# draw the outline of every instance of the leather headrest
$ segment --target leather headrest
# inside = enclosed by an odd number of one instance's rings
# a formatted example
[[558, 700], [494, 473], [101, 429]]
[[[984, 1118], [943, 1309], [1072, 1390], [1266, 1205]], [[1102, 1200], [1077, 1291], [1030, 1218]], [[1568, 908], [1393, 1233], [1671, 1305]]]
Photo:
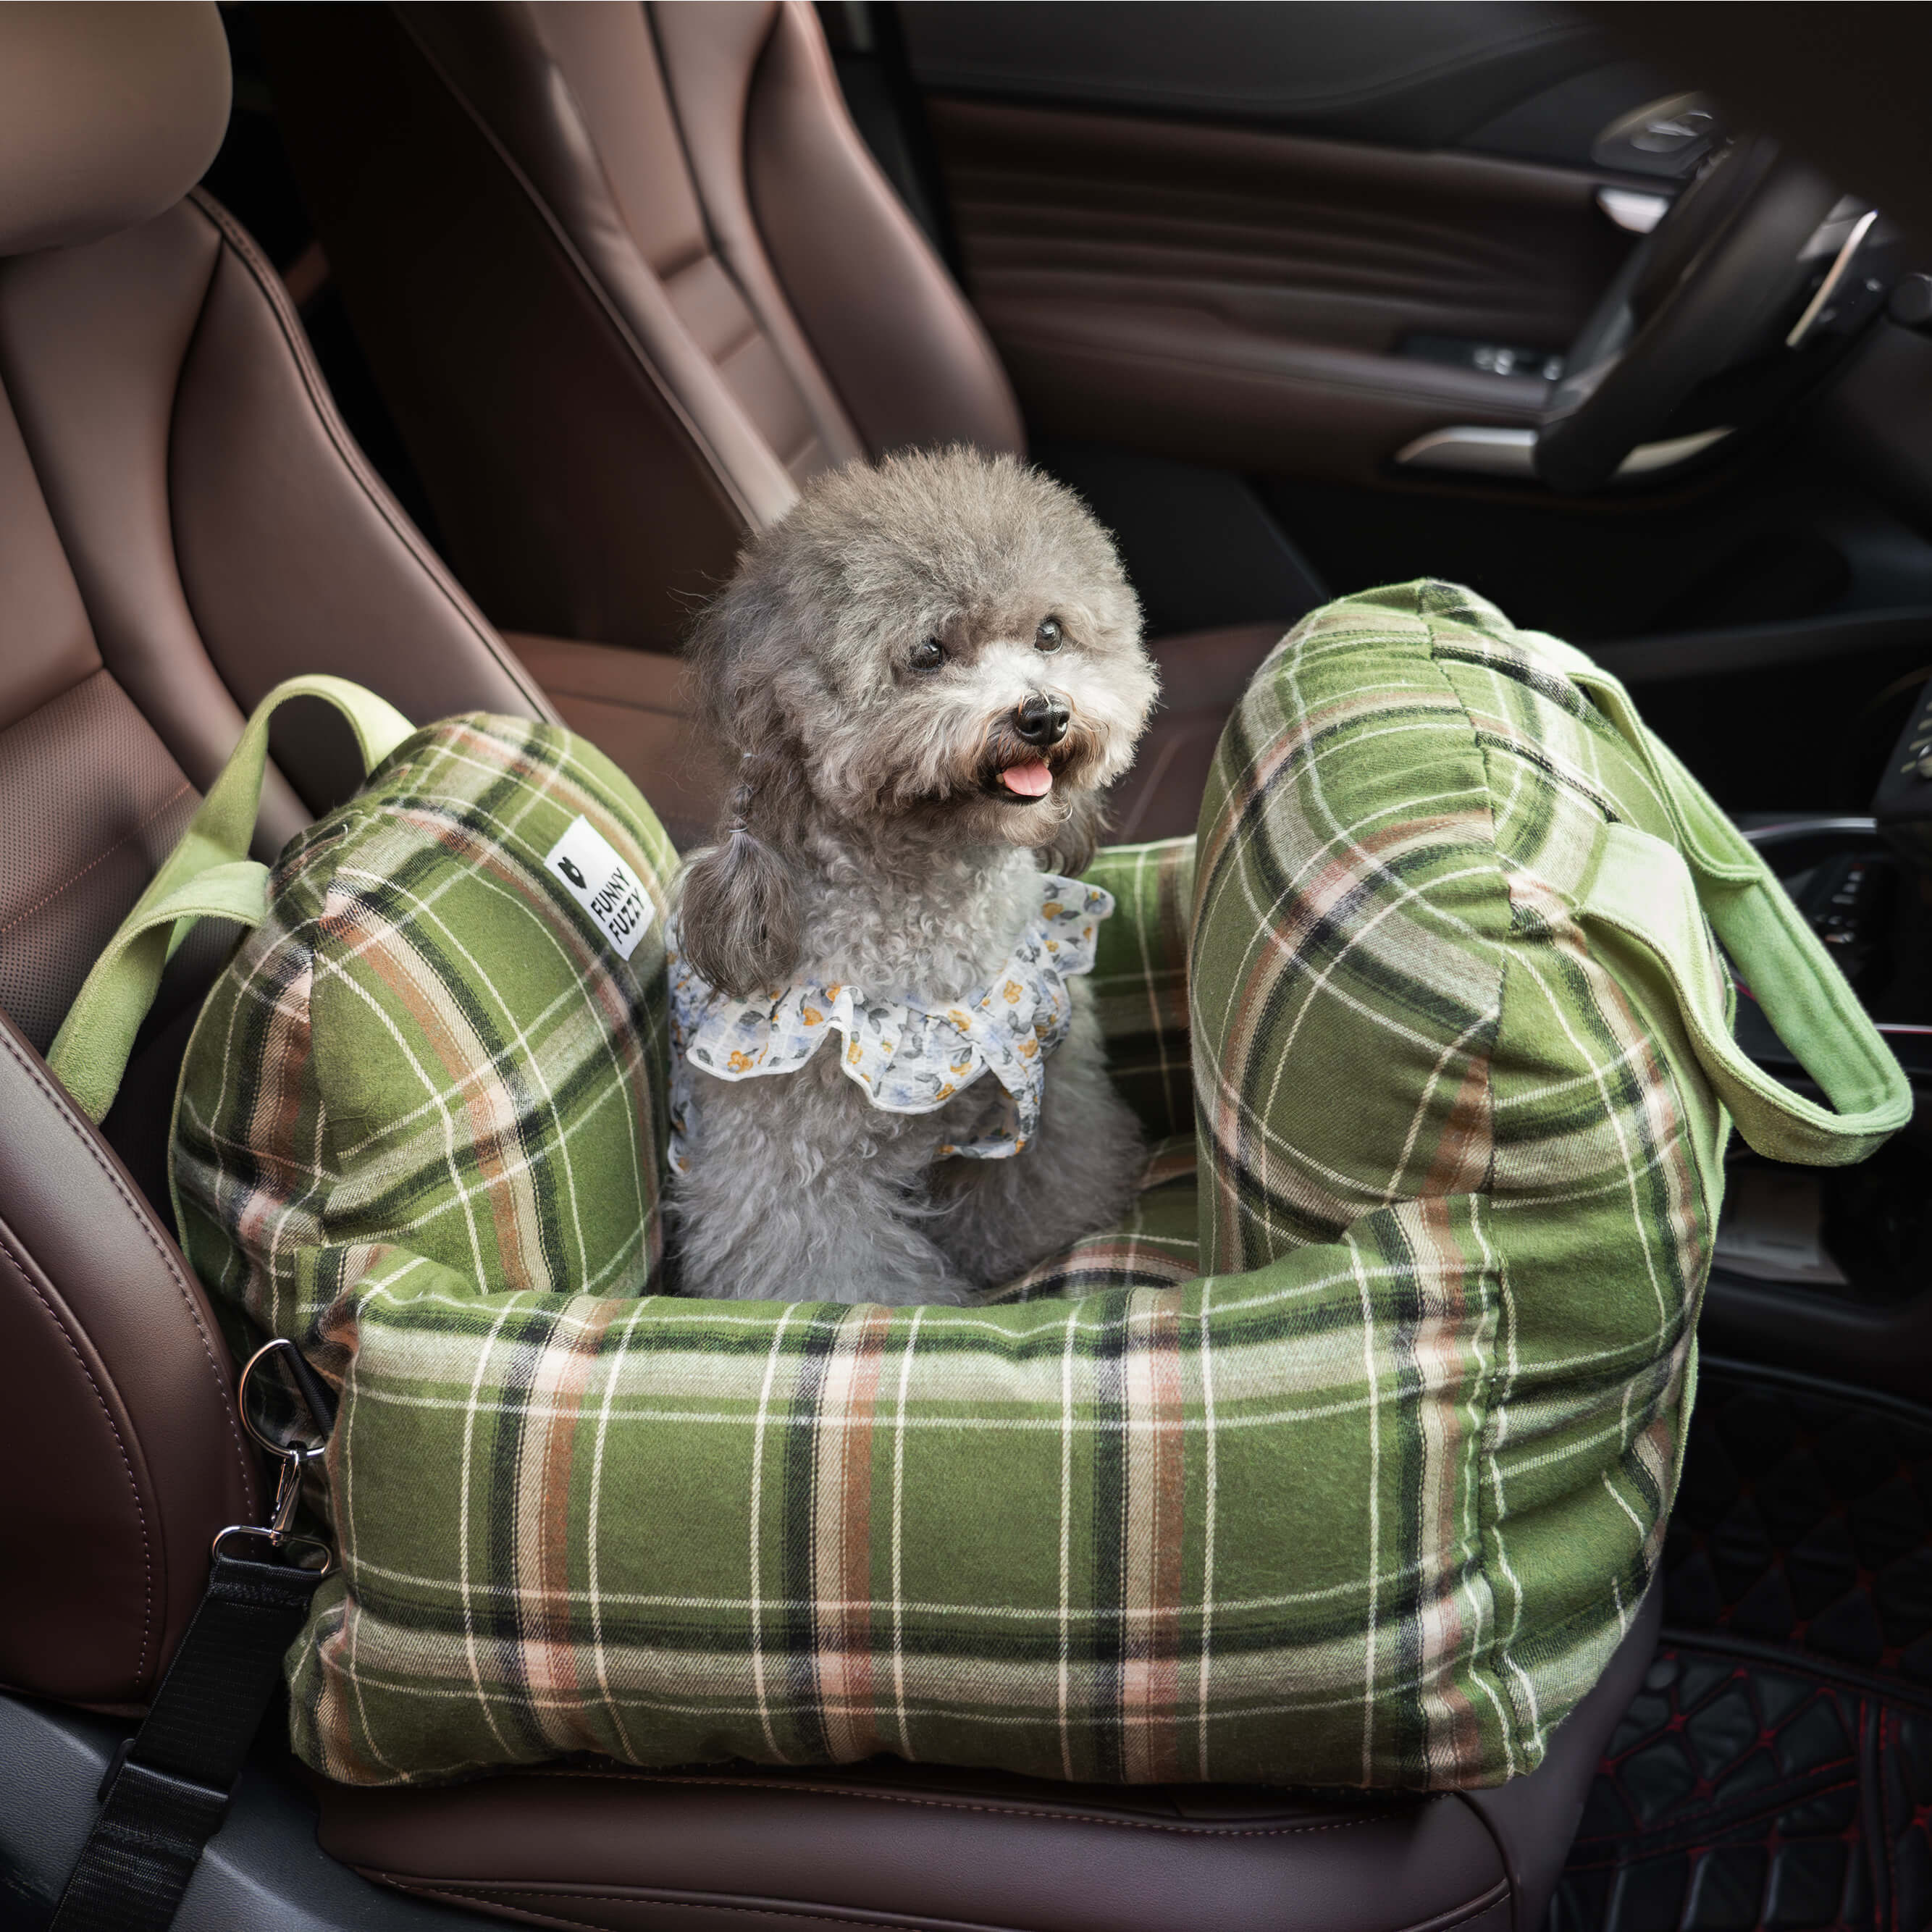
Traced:
[[231, 94], [225, 34], [213, 0], [157, 0], [145, 4], [100, 4], [100, 0], [20, 0], [0, 5], [0, 256], [87, 242], [146, 220], [178, 202], [206, 170], [225, 133]]

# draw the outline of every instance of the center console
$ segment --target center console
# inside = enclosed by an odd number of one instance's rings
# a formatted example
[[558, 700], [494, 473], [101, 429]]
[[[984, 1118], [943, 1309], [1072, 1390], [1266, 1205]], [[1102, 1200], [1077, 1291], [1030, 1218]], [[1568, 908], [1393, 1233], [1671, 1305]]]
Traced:
[[1888, 843], [1917, 866], [1932, 870], [1932, 679], [1928, 679], [1882, 772], [1873, 803], [1874, 819]]

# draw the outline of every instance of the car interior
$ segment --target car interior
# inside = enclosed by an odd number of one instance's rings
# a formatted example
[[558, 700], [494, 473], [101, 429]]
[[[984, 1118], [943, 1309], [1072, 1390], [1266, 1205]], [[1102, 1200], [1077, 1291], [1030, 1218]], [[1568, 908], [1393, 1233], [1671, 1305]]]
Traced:
[[[1191, 833], [1222, 723], [1282, 632], [1333, 595], [1420, 576], [1451, 579], [1595, 656], [1777, 868], [1919, 1090], [1932, 1087], [1932, 196], [1924, 8], [1561, 6], [1500, 0], [521, 0], [123, 6], [36, 0], [0, 9], [0, 1930], [43, 1927], [203, 1589], [211, 1538], [265, 1510], [265, 1473], [236, 1422], [236, 1367], [171, 1231], [166, 1124], [189, 1026], [235, 935], [207, 926], [176, 952], [115, 1107], [97, 1132], [44, 1061], [88, 970], [184, 827], [257, 701], [298, 673], [356, 679], [420, 722], [472, 709], [561, 720], [598, 743], [644, 790], [682, 852], [707, 839], [724, 788], [690, 714], [678, 653], [692, 614], [812, 476], [849, 460], [954, 442], [1022, 455], [1075, 488], [1114, 534], [1144, 607], [1162, 704], [1112, 807], [1116, 841]], [[1922, 1117], [1870, 1160], [1819, 1173], [1736, 1150], [1700, 1330], [1703, 1371], [1661, 1577], [1608, 1670], [1534, 1772], [1494, 1790], [1418, 1794], [1208, 1786], [1075, 1786], [883, 1759], [830, 1771], [728, 1765], [648, 1772], [581, 1761], [440, 1787], [334, 1788], [294, 1766], [272, 1710], [172, 1919], [180, 1927], [998, 1928], [1020, 1932], [1602, 1931], [1932, 1926], [1932, 1138]], [[341, 724], [307, 706], [278, 718], [256, 855], [266, 861], [360, 776]], [[1763, 1066], [1802, 1080], [1745, 988], [1737, 1035]]]

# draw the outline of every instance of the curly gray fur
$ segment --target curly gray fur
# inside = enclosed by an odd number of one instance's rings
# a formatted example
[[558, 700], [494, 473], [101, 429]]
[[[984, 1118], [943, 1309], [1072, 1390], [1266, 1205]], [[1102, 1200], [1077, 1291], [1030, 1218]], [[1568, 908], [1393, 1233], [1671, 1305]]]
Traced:
[[[1140, 610], [1108, 536], [1072, 493], [1013, 459], [956, 449], [851, 466], [814, 480], [790, 514], [747, 547], [734, 579], [699, 617], [688, 651], [706, 725], [739, 760], [740, 781], [716, 844], [694, 855], [680, 877], [677, 916], [686, 953], [706, 980], [739, 994], [806, 975], [889, 997], [957, 998], [987, 983], [1039, 904], [1037, 854], [1051, 869], [1076, 873], [1090, 860], [1103, 820], [1102, 790], [1127, 768], [1157, 690], [1142, 646]], [[682, 1290], [711, 1297], [898, 1303], [967, 1300], [1124, 1212], [1141, 1163], [1138, 1126], [1108, 1083], [1086, 981], [1072, 980], [1072, 1029], [1048, 1066], [1040, 1131], [1018, 1155], [994, 1161], [940, 1158], [1004, 1098], [989, 1074], [932, 1114], [878, 1111], [823, 1048], [796, 1074], [726, 1083], [700, 1076], [688, 1174], [670, 1192]], [[1014, 796], [998, 772], [1034, 753], [1014, 734], [1016, 707], [1035, 692], [1066, 705], [1067, 733], [1045, 756], [1054, 782], [1042, 798]], [[1040, 626], [1050, 617], [1062, 628], [1058, 649], [1041, 648]], [[917, 668], [928, 640], [944, 652], [936, 668]]]

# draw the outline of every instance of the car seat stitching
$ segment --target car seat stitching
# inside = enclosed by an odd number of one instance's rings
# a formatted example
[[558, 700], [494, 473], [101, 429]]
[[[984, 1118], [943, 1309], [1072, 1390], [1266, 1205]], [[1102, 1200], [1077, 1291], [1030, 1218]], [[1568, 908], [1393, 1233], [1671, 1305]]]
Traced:
[[[1887, 1795], [1882, 1777], [1876, 1780], [1880, 1842], [1879, 1852], [1885, 1867], [1886, 1902], [1894, 1915], [1897, 1914], [1899, 1886], [1896, 1844], [1892, 1820], [1887, 1816]], [[1887, 1731], [1891, 1731], [1891, 1750], [1897, 1754], [1903, 1744], [1902, 1720], [1894, 1718], [1881, 1703], [1876, 1712], [1877, 1735], [1874, 1754], [1875, 1768], [1881, 1772], [1889, 1761], [1887, 1756]]]
[[[1768, 1796], [1751, 1792], [1743, 1800], [1719, 1801], [1684, 1809], [1660, 1835], [1700, 1841], [1714, 1832], [1730, 1832], [1767, 1823], [1801, 1804], [1807, 1804], [1859, 1788], [1855, 1758], [1833, 1761], [1769, 1789]], [[1609, 1858], [1582, 1868], [1604, 1868], [1614, 1862], [1614, 1853]], [[1582, 1844], [1616, 1843], [1616, 1838], [1600, 1836]]]
[[[367, 1874], [420, 1895], [483, 1901], [530, 1921], [602, 1930], [595, 1921], [520, 1909], [514, 1901], [523, 1899], [583, 1900], [587, 1897], [624, 1900], [656, 1890], [658, 1895], [649, 1901], [676, 1910], [712, 1910], [793, 1921], [810, 1919], [870, 1928], [889, 1927], [923, 1915], [888, 1914], [857, 1918], [835, 1908], [802, 1904], [794, 1907], [663, 1897], [662, 1888], [602, 1887], [593, 1892], [520, 1885], [515, 1882], [422, 1881], [360, 1867]], [[1510, 1893], [1505, 1880], [1452, 1916], [1421, 1921], [1433, 1932], [1452, 1932], [1509, 1904]]]
[[1207, 1823], [1113, 1818], [1101, 1814], [1030, 1808], [1019, 1804], [1003, 1804], [934, 1798], [851, 1786], [799, 1785], [754, 1778], [682, 1778], [624, 1769], [606, 1771], [574, 1770], [554, 1774], [561, 1778], [592, 1778], [609, 1780], [682, 1785], [699, 1789], [730, 1787], [793, 1792], [862, 1802], [878, 1802], [1016, 1818], [1039, 1817], [1051, 1820], [1214, 1838], [1278, 1837], [1351, 1828], [1377, 1822], [1375, 1816], [1270, 1827], [1220, 1826]]
[[[752, 198], [750, 154], [754, 100], [785, 21], [783, 8], [773, 8], [755, 54], [743, 70], [743, 86], [735, 99], [736, 173], [751, 231], [748, 248], [760, 256], [784, 313], [774, 317], [753, 294], [736, 251], [727, 246], [718, 229], [686, 127], [686, 116], [654, 12], [646, 8], [646, 22], [662, 79], [673, 129], [713, 256], [745, 306], [750, 332], [728, 352], [711, 358], [722, 379], [724, 362], [757, 338], [764, 340], [789, 382], [807, 419], [808, 433], [794, 458], [772, 454], [790, 475], [797, 455], [814, 442], [829, 447], [828, 431], [844, 429], [862, 458], [868, 452], [867, 440], [812, 343], [762, 232]], [[843, 425], [825, 418], [824, 404], [844, 416]], [[812, 393], [814, 383], [823, 391], [822, 403]]]
[[1454, 1932], [1454, 1928], [1467, 1924], [1512, 1904], [1514, 1894], [1511, 1882], [1505, 1876], [1481, 1898], [1469, 1904], [1453, 1917], [1422, 1922], [1431, 1932]]
[[[502, 1882], [500, 1889], [482, 1881], [470, 1886], [447, 1880], [437, 1886], [398, 1879], [392, 1881], [422, 1895], [488, 1901], [493, 1906], [532, 1922], [590, 1928], [590, 1932], [605, 1932], [595, 1921], [518, 1909], [511, 1900], [518, 1898], [584, 1899], [586, 1893]], [[870, 1932], [887, 1932], [887, 1928], [916, 1922], [918, 1915], [882, 1914], [860, 1918], [832, 1907], [804, 1904], [788, 1906], [664, 1897], [661, 1894], [647, 1901], [676, 1911], [706, 1910], [772, 1918], [786, 1922], [815, 1921], [870, 1928]], [[590, 1896], [626, 1900], [625, 1888], [610, 1886]], [[971, 1932], [977, 1922], [941, 1921], [961, 1927], [962, 1932]], [[637, 1891], [647, 1894], [650, 1888], [640, 1887]]]
[[190, 1288], [147, 1213], [128, 1190], [113, 1164], [106, 1160], [91, 1133], [82, 1127], [64, 1094], [22, 1054], [11, 1037], [0, 1030], [0, 1045], [53, 1104], [61, 1118], [115, 1190], [154, 1250], [186, 1306], [215, 1383], [242, 1476], [244, 1498], [251, 1514], [256, 1504], [254, 1473], [242, 1438], [232, 1400], [206, 1328]]
[[[443, 1900], [450, 1903], [466, 1904], [484, 1901], [506, 1916], [529, 1923], [585, 1929], [584, 1932], [607, 1932], [593, 1922], [544, 1912], [523, 1910], [506, 1903], [502, 1897], [483, 1886], [467, 1888], [458, 1886], [428, 1884], [375, 1872], [366, 1868], [367, 1874], [413, 1895]], [[566, 1894], [532, 1894], [535, 1896]]]
[[[647, 5], [643, 10], [644, 23], [704, 238], [697, 252], [674, 269], [659, 268], [651, 263], [622, 212], [622, 202], [577, 89], [553, 53], [550, 70], [576, 118], [578, 131], [638, 256], [662, 289], [675, 319], [712, 369], [731, 402], [742, 414], [754, 439], [771, 448], [770, 440], [753, 417], [750, 406], [726, 374], [724, 365], [732, 357], [757, 340], [770, 346], [809, 419], [806, 443], [820, 440], [824, 426], [788, 357], [780, 350], [760, 309], [746, 288], [736, 264], [718, 236], [683, 128], [681, 110], [655, 19]], [[745, 332], [728, 346], [713, 352], [704, 348], [686, 322], [669, 286], [674, 277], [707, 260], [725, 277], [745, 310]], [[734, 498], [740, 494], [736, 481], [724, 470], [720, 453], [699, 436], [694, 418], [688, 426]], [[674, 393], [640, 346], [651, 379], [671, 399]], [[772, 454], [781, 468], [790, 475], [793, 464], [772, 448]], [[738, 506], [754, 530], [758, 520], [746, 504]], [[863, 446], [854, 428], [854, 440]]]
[[62, 895], [119, 849], [130, 842], [156, 819], [194, 788], [185, 778], [179, 786], [123, 836], [101, 852], [86, 866], [0, 925], [0, 936], [5, 934], [44, 906]]
[[147, 1516], [125, 1442], [107, 1404], [101, 1388], [79, 1348], [69, 1325], [26, 1270], [24, 1250], [17, 1251], [12, 1240], [0, 1234], [0, 1252], [26, 1288], [39, 1301], [59, 1332], [88, 1382], [116, 1442], [128, 1478], [142, 1540], [144, 1570], [144, 1615], [140, 1646], [132, 1682], [137, 1691], [143, 1683], [152, 1630], [155, 1594], [152, 1546], [147, 1525]]

